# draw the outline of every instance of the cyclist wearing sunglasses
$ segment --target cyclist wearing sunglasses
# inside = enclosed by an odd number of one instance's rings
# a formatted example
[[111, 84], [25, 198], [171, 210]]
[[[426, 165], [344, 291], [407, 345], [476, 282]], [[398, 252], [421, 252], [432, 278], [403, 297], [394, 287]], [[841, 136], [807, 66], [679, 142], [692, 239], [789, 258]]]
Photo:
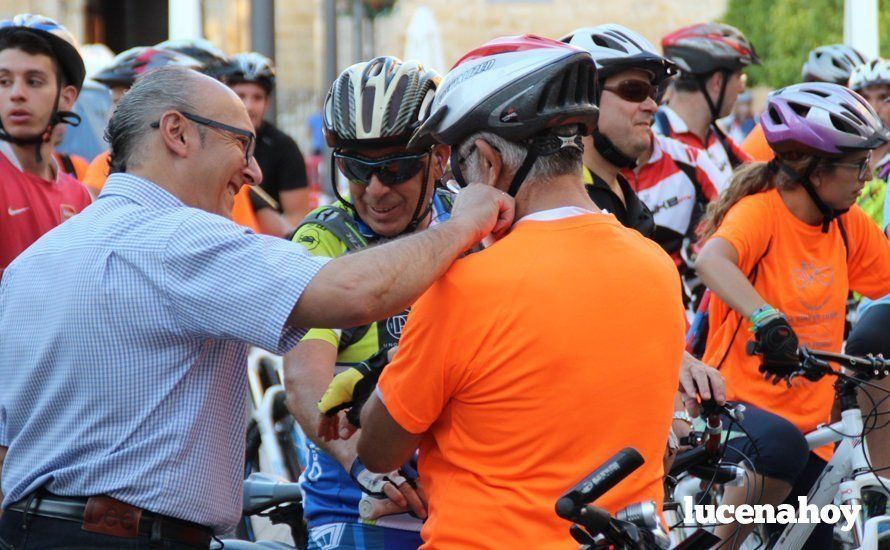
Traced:
[[761, 63], [753, 46], [739, 30], [731, 26], [717, 23], [701, 23], [682, 28], [662, 38], [664, 55], [676, 63], [680, 71], [673, 83], [673, 92], [668, 101], [655, 116], [657, 131], [706, 152], [720, 171], [719, 176], [712, 180], [718, 189], [725, 188], [734, 168], [751, 159], [716, 124], [717, 120], [730, 114], [738, 96], [744, 89], [744, 67]]
[[[850, 289], [876, 298], [890, 291], [890, 243], [869, 217], [854, 204], [867, 178], [870, 152], [890, 139], [890, 132], [862, 97], [842, 86], [826, 82], [793, 85], [771, 94], [760, 120], [766, 137], [777, 156], [768, 163], [751, 163], [734, 172], [732, 183], [708, 211], [703, 224], [704, 246], [694, 267], [713, 293], [709, 309], [711, 322], [704, 359], [722, 369], [731, 399], [748, 404], [743, 424], [748, 435], [733, 440], [726, 454], [731, 461], [752, 460], [754, 487], [725, 487], [723, 504], [740, 505], [748, 495], [763, 495], [762, 501], [747, 504], [780, 504], [806, 494], [832, 454], [829, 447], [810, 452], [803, 434], [830, 420], [834, 400], [833, 381], [827, 378], [815, 382], [797, 377], [786, 385], [783, 381], [798, 368], [798, 346], [836, 352], [843, 346], [846, 300]], [[831, 548], [831, 525], [823, 524], [815, 529], [806, 547]], [[748, 355], [746, 346], [752, 335], [762, 355]], [[717, 527], [717, 534], [725, 539], [734, 533], [735, 525]], [[751, 529], [742, 525], [741, 542]]]
[[[311, 212], [297, 230], [292, 240], [305, 246], [313, 255], [335, 257], [408, 233], [420, 231], [449, 217], [452, 195], [435, 187], [448, 157], [447, 146], [408, 148], [409, 139], [428, 111], [440, 78], [416, 61], [401, 61], [394, 57], [381, 57], [347, 68], [333, 84], [325, 104], [325, 134], [333, 149], [332, 162], [349, 185], [349, 198]], [[328, 385], [346, 384], [350, 396], [355, 385], [373, 390], [373, 381], [396, 347], [407, 315], [407, 310], [373, 324], [344, 330], [312, 329], [285, 359], [286, 384], [290, 409], [311, 441], [309, 463], [303, 478], [305, 516], [310, 530], [310, 548], [418, 548], [422, 521], [406, 512], [410, 510], [423, 519], [426, 509], [407, 479], [395, 471], [386, 476], [369, 473], [357, 459], [354, 440], [325, 440], [319, 436], [339, 431], [341, 410], [351, 405], [351, 421], [361, 408], [360, 399], [337, 400], [336, 389], [326, 392]], [[359, 516], [359, 503], [364, 493], [379, 499], [390, 499], [403, 508], [403, 512], [363, 523]]]
[[[657, 108], [658, 93], [675, 70], [674, 64], [662, 57], [644, 37], [620, 25], [609, 24], [596, 27], [578, 29], [562, 40], [589, 51], [599, 66], [603, 90], [600, 101], [603, 108], [598, 128], [585, 143], [585, 176], [592, 199], [601, 207], [614, 212], [624, 225], [634, 228], [656, 240], [674, 259], [683, 274], [689, 271], [681, 255], [681, 248], [693, 240], [695, 226], [705, 207], [717, 194], [711, 178], [717, 176], [717, 169], [703, 152], [676, 140], [652, 132], [650, 125]], [[623, 216], [625, 203], [627, 211], [639, 210], [638, 224]], [[686, 293], [687, 303], [693, 303], [691, 293]], [[654, 217], [654, 233], [650, 226]], [[642, 200], [642, 207], [634, 206]]]

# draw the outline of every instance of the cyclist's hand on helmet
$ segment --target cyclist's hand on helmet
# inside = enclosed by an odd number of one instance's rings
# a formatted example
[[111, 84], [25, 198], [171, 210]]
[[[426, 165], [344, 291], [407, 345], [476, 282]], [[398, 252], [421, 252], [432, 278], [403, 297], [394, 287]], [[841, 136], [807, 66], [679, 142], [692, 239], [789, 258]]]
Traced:
[[762, 361], [759, 369], [767, 380], [772, 379], [773, 385], [786, 378], [799, 369], [800, 363], [798, 355], [799, 342], [797, 336], [784, 317], [777, 317], [755, 329], [755, 343], [754, 348], [756, 352], [762, 355]]
[[468, 248], [478, 243], [485, 237], [490, 234], [498, 238], [504, 235], [512, 224], [514, 215], [514, 199], [504, 192], [483, 184], [471, 184], [458, 193], [452, 211], [451, 220], [459, 222], [472, 231], [472, 242], [468, 242]]
[[[347, 440], [360, 426], [360, 415], [362, 407], [373, 392], [382, 370], [388, 363], [394, 352], [393, 348], [380, 350], [369, 358], [351, 367], [334, 377], [318, 404], [321, 416], [317, 435], [326, 440], [342, 438]], [[341, 426], [339, 411], [345, 411], [346, 422]]]
[[376, 474], [366, 469], [357, 456], [349, 470], [349, 475], [356, 484], [364, 493], [376, 498], [388, 498], [398, 505], [411, 512], [421, 519], [426, 519], [427, 514], [425, 501], [418, 492], [416, 483], [417, 473], [413, 465], [409, 462], [397, 471], [390, 472], [385, 474]]
[[707, 365], [688, 353], [684, 353], [681, 369], [679, 390], [683, 398], [685, 407], [690, 416], [697, 417], [699, 413], [698, 397], [702, 401], [713, 399], [720, 405], [726, 404], [726, 388], [725, 381], [721, 373], [716, 369]]

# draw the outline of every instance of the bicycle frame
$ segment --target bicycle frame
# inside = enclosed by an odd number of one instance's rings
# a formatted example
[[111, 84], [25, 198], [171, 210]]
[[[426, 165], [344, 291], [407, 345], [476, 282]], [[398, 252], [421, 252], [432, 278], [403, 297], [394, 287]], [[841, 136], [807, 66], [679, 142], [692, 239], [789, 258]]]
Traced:
[[[851, 505], [862, 504], [862, 489], [874, 487], [885, 493], [882, 483], [890, 489], [890, 480], [875, 475], [869, 466], [867, 443], [861, 436], [863, 429], [863, 423], [860, 409], [854, 408], [842, 412], [842, 420], [827, 426], [822, 426], [805, 436], [811, 450], [824, 445], [841, 441], [839, 446], [807, 496], [808, 503], [821, 507], [836, 501], [842, 504]], [[798, 523], [788, 525], [772, 548], [794, 550], [801, 548], [815, 527], [815, 524]], [[857, 519], [851, 532], [853, 547], [861, 547], [865, 533], [865, 526], [861, 515]]]

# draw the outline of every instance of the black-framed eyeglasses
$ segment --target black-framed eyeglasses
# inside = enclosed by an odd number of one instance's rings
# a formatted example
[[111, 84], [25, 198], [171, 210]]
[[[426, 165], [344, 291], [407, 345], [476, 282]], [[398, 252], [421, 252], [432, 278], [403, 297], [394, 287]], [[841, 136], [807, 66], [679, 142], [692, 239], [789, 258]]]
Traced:
[[[234, 135], [236, 140], [241, 144], [245, 154], [245, 166], [249, 165], [251, 159], [254, 155], [256, 143], [256, 137], [254, 133], [249, 131], [226, 124], [188, 112], [182, 111], [178, 111], [182, 116], [191, 121], [208, 127]], [[149, 124], [153, 128], [158, 129], [160, 125], [160, 120]]]
[[870, 172], [871, 154], [859, 162], [855, 163], [826, 163], [826, 166], [848, 168], [853, 168], [859, 170], [857, 175], [858, 181], [867, 181], [871, 176]]
[[375, 159], [365, 158], [336, 151], [332, 154], [341, 173], [350, 181], [365, 186], [369, 185], [372, 178], [375, 174], [383, 185], [395, 185], [406, 182], [418, 174], [424, 167], [423, 159], [429, 156], [430, 152], [396, 155]]

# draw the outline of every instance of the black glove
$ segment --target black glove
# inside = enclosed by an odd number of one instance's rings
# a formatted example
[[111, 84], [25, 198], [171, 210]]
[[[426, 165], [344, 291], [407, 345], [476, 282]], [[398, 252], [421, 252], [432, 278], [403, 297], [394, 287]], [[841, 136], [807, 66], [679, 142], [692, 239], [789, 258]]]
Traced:
[[800, 368], [800, 360], [798, 354], [799, 341], [796, 335], [784, 317], [777, 317], [755, 330], [756, 349], [762, 356], [762, 361], [759, 369], [769, 380], [772, 376], [774, 385], [780, 380], [788, 377]]

